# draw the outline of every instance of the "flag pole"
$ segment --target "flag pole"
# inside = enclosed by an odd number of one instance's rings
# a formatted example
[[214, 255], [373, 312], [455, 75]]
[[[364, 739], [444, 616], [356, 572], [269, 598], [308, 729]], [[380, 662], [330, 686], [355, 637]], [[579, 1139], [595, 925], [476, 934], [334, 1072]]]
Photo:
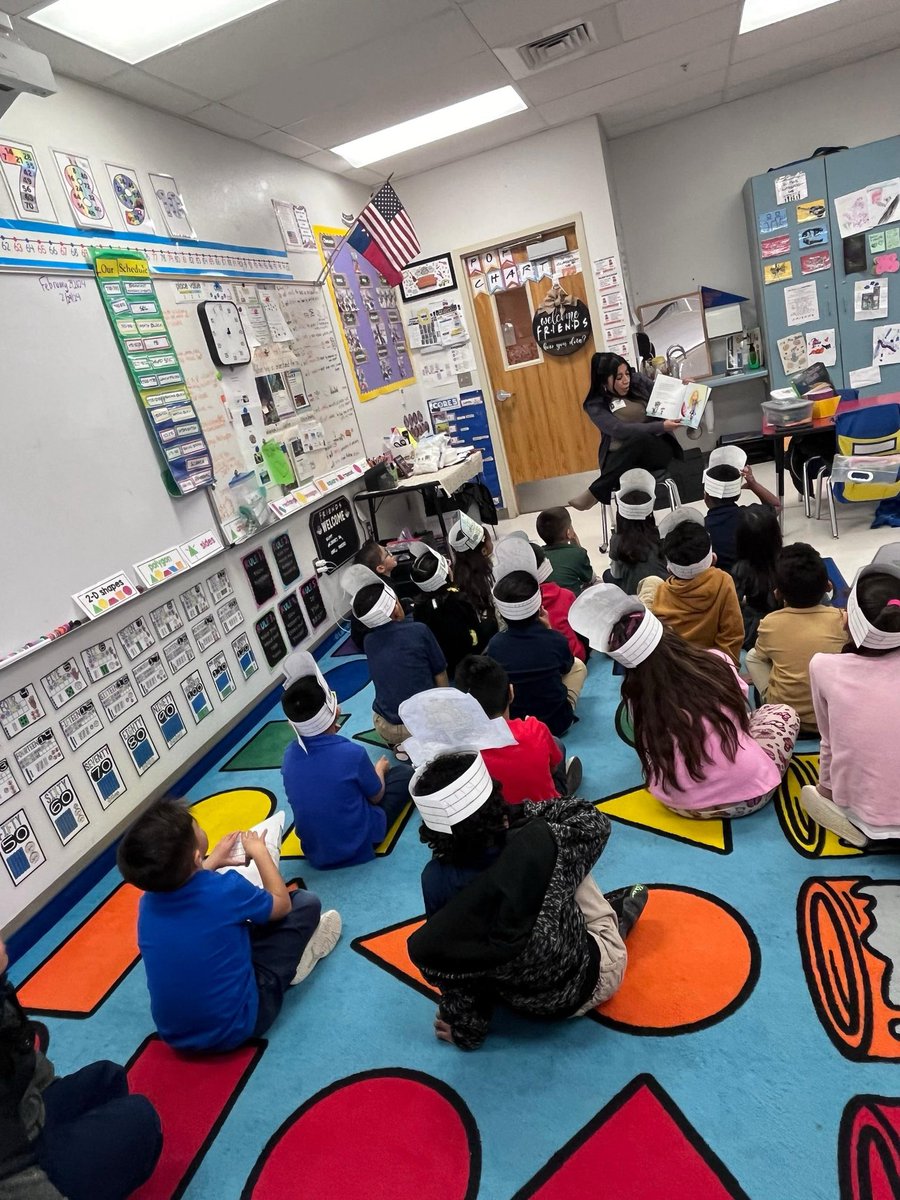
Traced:
[[[323, 286], [332, 270], [335, 258], [358, 225], [361, 218], [357, 215], [349, 228], [341, 238], [327, 259], [314, 283], [316, 287]], [[378, 184], [370, 194], [369, 201], [393, 178], [393, 171], [385, 180]]]

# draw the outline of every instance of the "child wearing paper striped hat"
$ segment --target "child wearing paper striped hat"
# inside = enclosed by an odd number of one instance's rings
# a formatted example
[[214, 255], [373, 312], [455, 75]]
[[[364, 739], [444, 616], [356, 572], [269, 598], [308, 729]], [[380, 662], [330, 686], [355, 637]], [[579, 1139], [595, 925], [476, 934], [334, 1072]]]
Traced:
[[701, 818], [741, 817], [760, 810], [772, 797], [790, 760], [800, 727], [796, 711], [784, 705], [763, 705], [750, 715], [746, 701], [748, 689], [726, 654], [687, 643], [669, 629], [635, 597], [630, 597], [613, 585], [601, 584], [584, 592], [570, 611], [571, 624], [599, 651], [607, 654], [626, 669], [621, 693], [632, 718], [636, 747], [649, 790], [667, 807], [686, 816]]
[[480, 651], [486, 641], [482, 641], [481, 625], [473, 606], [454, 584], [451, 564], [445, 556], [421, 543], [414, 543], [409, 547], [416, 558], [411, 570], [411, 578], [421, 593], [412, 606], [413, 619], [426, 625], [434, 635], [446, 659], [448, 676], [452, 682], [459, 663], [466, 655]]
[[847, 604], [847, 624], [851, 641], [840, 654], [816, 654], [809, 665], [812, 696], [821, 736], [819, 784], [802, 788], [801, 803], [814, 820], [858, 847], [900, 837], [900, 802], [897, 784], [900, 772], [900, 687], [900, 565], [876, 561], [858, 571]]
[[703, 474], [704, 496], [708, 511], [705, 522], [720, 569], [730, 572], [736, 561], [736, 533], [740, 518], [739, 500], [742, 490], [749, 490], [764, 504], [778, 512], [781, 506], [777, 497], [757, 481], [748, 465], [746, 452], [738, 446], [729, 445], [715, 448], [710, 454], [708, 465]]
[[619, 489], [615, 494], [617, 513], [616, 527], [609, 544], [610, 567], [603, 577], [605, 582], [615, 583], [630, 594], [636, 593], [644, 580], [650, 578], [666, 579], [668, 573], [661, 556], [659, 531], [653, 516], [656, 496], [657, 480], [650, 472], [638, 468], [624, 472], [621, 477]]
[[448, 535], [448, 544], [452, 554], [454, 584], [474, 608], [479, 622], [479, 645], [484, 645], [497, 632], [498, 624], [492, 594], [494, 580], [492, 559], [493, 551], [493, 540], [486, 527], [460, 511], [458, 520], [451, 528]]

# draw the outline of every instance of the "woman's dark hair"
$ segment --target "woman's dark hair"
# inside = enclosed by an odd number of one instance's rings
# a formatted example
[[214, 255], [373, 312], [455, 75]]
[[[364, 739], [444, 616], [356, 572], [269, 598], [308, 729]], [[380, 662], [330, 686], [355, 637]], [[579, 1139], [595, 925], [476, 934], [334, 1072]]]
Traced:
[[295, 681], [284, 692], [281, 703], [285, 715], [290, 721], [299, 722], [309, 720], [321, 710], [325, 703], [325, 694], [318, 680], [313, 676], [306, 676]]
[[[646, 562], [658, 552], [660, 542], [658, 529], [652, 511], [645, 519], [635, 519], [623, 517], [619, 511], [616, 522], [616, 560], [626, 565], [636, 565]], [[625, 504], [636, 504], [645, 503], [649, 497], [645, 491], [633, 489], [619, 497]]]
[[458, 665], [454, 677], [454, 685], [463, 692], [473, 695], [489, 718], [501, 717], [509, 702], [509, 677], [504, 667], [493, 659], [485, 655], [467, 655]]
[[[646, 780], [651, 774], [660, 779], [668, 790], [678, 790], [675, 751], [680, 750], [688, 776], [697, 783], [704, 778], [704, 766], [712, 762], [708, 747], [715, 738], [728, 760], [734, 762], [737, 754], [739, 733], [749, 731], [749, 720], [745, 700], [732, 667], [719, 656], [687, 642], [666, 628], [655, 651], [637, 667], [626, 669], [621, 694], [632, 717], [635, 742]], [[634, 634], [643, 615], [634, 613], [624, 616], [611, 630], [610, 649], [618, 648]]]
[[[487, 851], [504, 846], [508, 822], [508, 809], [504, 801], [500, 784], [495, 782], [493, 790], [481, 808], [452, 827], [451, 833], [442, 833], [429, 829], [423, 822], [419, 831], [420, 840], [431, 849], [435, 858], [450, 865], [461, 867], [480, 866]], [[475, 756], [471, 754], [449, 754], [438, 757], [425, 768], [414, 791], [417, 796], [424, 796], [440, 790], [453, 782], [471, 767]]]
[[117, 865], [124, 879], [144, 892], [166, 892], [175, 890], [184, 884], [192, 873], [194, 854], [197, 848], [193, 819], [186, 807], [176, 801], [164, 799], [152, 805], [129, 829], [120, 843], [117, 853]]
[[744, 594], [763, 597], [772, 593], [776, 584], [776, 562], [782, 550], [782, 533], [775, 510], [764, 504], [754, 504], [740, 507], [735, 534], [735, 567], [740, 566], [740, 576]]
[[[520, 570], [510, 572], [495, 586], [494, 593], [497, 600], [507, 603], [519, 603], [531, 599], [539, 589], [539, 584], [535, 577], [527, 571]], [[506, 624], [512, 628], [518, 627], [531, 622], [535, 620], [535, 615], [531, 617], [518, 619], [505, 617]]]
[[483, 552], [485, 542], [474, 549], [453, 553], [453, 581], [456, 588], [469, 599], [480, 618], [494, 614], [492, 590], [493, 586], [493, 570], [491, 558]]
[[598, 352], [593, 355], [591, 362], [591, 373], [590, 388], [586, 399], [601, 399], [608, 406], [614, 397], [608, 386], [608, 379], [616, 375], [619, 369], [623, 364], [631, 371], [630, 363], [619, 355], [607, 352]]
[[710, 535], [704, 526], [692, 521], [683, 521], [668, 533], [661, 543], [661, 551], [666, 561], [682, 566], [691, 566], [701, 561], [709, 552], [711, 545]]
[[808, 608], [820, 604], [828, 588], [828, 574], [823, 558], [815, 548], [805, 543], [793, 543], [783, 548], [778, 555], [775, 565], [774, 582], [786, 605], [791, 607]]
[[[862, 577], [857, 584], [856, 591], [857, 602], [864, 616], [875, 628], [884, 632], [900, 633], [900, 605], [888, 603], [893, 600], [900, 600], [900, 580], [891, 574], [873, 573]], [[843, 653], [854, 653], [862, 656], [879, 657], [896, 652], [896, 649], [877, 649], [865, 647], [857, 647], [851, 638], [844, 648]]]

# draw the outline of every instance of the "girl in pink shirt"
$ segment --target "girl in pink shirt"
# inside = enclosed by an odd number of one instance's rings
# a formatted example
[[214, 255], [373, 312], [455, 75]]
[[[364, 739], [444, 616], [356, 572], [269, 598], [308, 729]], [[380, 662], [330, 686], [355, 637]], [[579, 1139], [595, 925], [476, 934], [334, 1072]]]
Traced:
[[854, 846], [863, 847], [871, 840], [900, 838], [900, 800], [896, 786], [900, 773], [900, 590], [900, 565], [876, 562], [859, 570], [847, 602], [847, 623], [851, 641], [839, 655], [815, 654], [810, 663], [811, 692], [821, 737], [819, 785], [803, 787], [800, 802], [815, 821]]

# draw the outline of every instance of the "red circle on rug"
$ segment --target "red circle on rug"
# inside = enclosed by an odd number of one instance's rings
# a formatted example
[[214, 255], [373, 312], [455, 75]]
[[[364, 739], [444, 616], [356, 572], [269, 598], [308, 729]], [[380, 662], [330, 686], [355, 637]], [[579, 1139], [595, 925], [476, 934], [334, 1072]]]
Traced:
[[602, 1022], [632, 1033], [673, 1034], [696, 1030], [729, 1016], [753, 990], [759, 973], [759, 946], [751, 927], [736, 910], [715, 896], [679, 885], [649, 884], [649, 897], [643, 913], [627, 939], [628, 964], [621, 988], [596, 1011]]
[[350, 1077], [320, 1092], [288, 1118], [267, 1145], [242, 1194], [245, 1200], [283, 1200], [288, 1196], [303, 1200], [374, 1200], [380, 1196], [392, 1200], [470, 1200], [477, 1192], [480, 1173], [480, 1145], [474, 1119], [456, 1093], [436, 1079], [410, 1071], [395, 1070]]

